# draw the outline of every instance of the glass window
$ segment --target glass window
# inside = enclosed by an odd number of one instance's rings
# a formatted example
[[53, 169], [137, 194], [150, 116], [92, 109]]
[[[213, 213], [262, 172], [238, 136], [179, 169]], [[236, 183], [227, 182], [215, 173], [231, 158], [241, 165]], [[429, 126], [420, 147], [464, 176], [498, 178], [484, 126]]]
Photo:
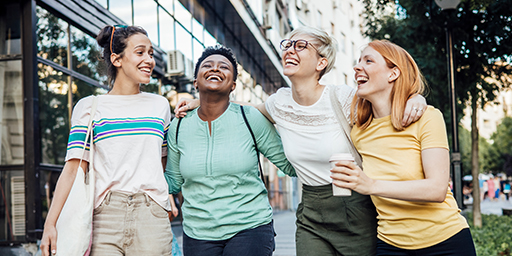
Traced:
[[193, 59], [192, 52], [192, 36], [184, 29], [180, 26], [176, 24], [176, 38], [180, 40], [176, 40], [177, 45], [177, 49], [181, 51], [188, 59]]
[[192, 16], [188, 10], [178, 1], [176, 1], [175, 4], [175, 16], [176, 20], [180, 22], [185, 28], [186, 30], [191, 31], [191, 28]]
[[204, 41], [204, 28], [201, 23], [200, 23], [195, 19], [194, 18], [192, 24], [193, 28], [192, 31], [194, 36], [200, 41]]
[[132, 7], [131, 0], [109, 0], [109, 11], [111, 12], [116, 16], [128, 24], [132, 24]]
[[67, 66], [67, 39], [68, 37], [67, 32], [68, 24], [47, 11], [38, 6], [36, 12], [38, 18], [37, 27], [37, 50], [38, 56], [52, 61], [63, 66]]
[[64, 159], [66, 152], [68, 135], [70, 131], [68, 101], [68, 87], [69, 83], [68, 76], [54, 69], [50, 66], [38, 62], [39, 89], [39, 116], [41, 139], [42, 163], [53, 164], [64, 164]]
[[[175, 1], [171, 0], [159, 0], [158, 2], [161, 7], [166, 10], [164, 12], [166, 11], [170, 14], [172, 15], [173, 13], [173, 8], [174, 10], [173, 3]], [[162, 12], [160, 12], [160, 16], [162, 13]]]
[[80, 80], [75, 78], [71, 80], [72, 94], [72, 102], [69, 104], [68, 96], [69, 90], [70, 77], [55, 69], [42, 63], [38, 63], [39, 89], [39, 120], [40, 124], [42, 163], [48, 164], [63, 165], [67, 149], [67, 145], [70, 126], [70, 110], [69, 105], [73, 105], [82, 98], [91, 95], [104, 94], [104, 89], [92, 86]]
[[20, 12], [20, 8], [19, 3], [15, 2], [16, 3], [4, 4], [3, 5], [5, 13], [0, 16], [0, 55], [8, 55], [21, 54], [21, 27]]
[[216, 38], [211, 35], [206, 29], [204, 32], [204, 42], [203, 42], [205, 46], [212, 46], [217, 44], [217, 42]]
[[194, 64], [201, 55], [204, 49], [203, 45], [198, 41], [194, 39], [193, 42], [193, 48], [194, 58], [192, 59], [194, 62]]
[[100, 82], [102, 84], [107, 85], [106, 66], [103, 60], [101, 59], [102, 55], [102, 48], [99, 46], [94, 38], [84, 33], [80, 30], [74, 27], [71, 27], [71, 50], [73, 59], [72, 60], [72, 69], [80, 73]]
[[9, 170], [0, 172], [0, 188], [3, 194], [8, 195], [0, 198], [0, 241], [23, 241], [26, 230], [25, 222], [26, 224], [25, 209], [25, 191], [24, 170]]
[[176, 49], [175, 42], [174, 24], [174, 20], [171, 16], [166, 13], [161, 9], [159, 13], [159, 34], [160, 38], [159, 39], [159, 46], [162, 50], [167, 51], [173, 50]]
[[0, 165], [20, 165], [24, 164], [24, 149], [23, 126], [23, 107], [22, 84], [22, 67], [21, 60], [14, 60], [10, 61], [4, 61], [0, 62], [0, 93], [0, 144]]
[[158, 42], [157, 17], [157, 5], [154, 1], [140, 0], [133, 0], [134, 20], [134, 25], [143, 27], [147, 31], [149, 39], [153, 42]]

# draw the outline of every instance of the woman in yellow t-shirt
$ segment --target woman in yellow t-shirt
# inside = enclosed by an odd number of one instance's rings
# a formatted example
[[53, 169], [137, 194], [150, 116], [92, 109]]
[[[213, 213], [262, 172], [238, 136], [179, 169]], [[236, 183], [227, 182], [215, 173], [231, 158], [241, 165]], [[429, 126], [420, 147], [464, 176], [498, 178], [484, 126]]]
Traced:
[[353, 190], [362, 194], [370, 195], [378, 213], [377, 255], [476, 255], [474, 246], [467, 222], [460, 212], [448, 185], [449, 180], [450, 160], [445, 125], [441, 111], [429, 106], [419, 121], [405, 128], [401, 122], [406, 102], [411, 95], [423, 93], [424, 79], [413, 58], [402, 48], [386, 40], [378, 40], [370, 43], [363, 51], [358, 63], [354, 68], [358, 88], [352, 104], [351, 117], [356, 122], [350, 136], [363, 159], [363, 171], [352, 162], [340, 161], [332, 171], [332, 176], [335, 185]]

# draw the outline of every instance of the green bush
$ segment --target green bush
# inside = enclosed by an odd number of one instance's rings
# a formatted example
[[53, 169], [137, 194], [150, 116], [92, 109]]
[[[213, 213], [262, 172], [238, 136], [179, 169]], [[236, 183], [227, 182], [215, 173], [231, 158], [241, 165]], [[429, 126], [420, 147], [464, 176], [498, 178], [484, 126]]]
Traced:
[[502, 216], [482, 214], [482, 228], [477, 228], [473, 226], [472, 219], [472, 214], [468, 214], [468, 220], [478, 256], [510, 256], [512, 248], [512, 216]]

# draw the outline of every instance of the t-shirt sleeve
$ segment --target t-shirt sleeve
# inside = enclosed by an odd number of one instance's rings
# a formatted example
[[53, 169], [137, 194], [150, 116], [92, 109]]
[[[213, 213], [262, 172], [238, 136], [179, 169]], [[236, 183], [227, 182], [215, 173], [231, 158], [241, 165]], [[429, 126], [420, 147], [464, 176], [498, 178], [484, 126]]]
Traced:
[[292, 176], [296, 176], [295, 170], [287, 159], [283, 147], [280, 137], [272, 123], [271, 123], [258, 111], [253, 107], [244, 107], [245, 112], [250, 126], [256, 138], [258, 149], [261, 153], [282, 171], [288, 175]]
[[168, 156], [168, 146], [167, 148], [168, 142], [168, 136], [167, 136], [170, 125], [171, 119], [171, 112], [170, 107], [167, 100], [165, 98], [164, 105], [165, 110], [164, 117], [164, 137], [162, 147], [162, 157], [164, 157]]
[[85, 144], [85, 148], [86, 152], [83, 154], [84, 143], [85, 142], [88, 125], [92, 103], [93, 97], [92, 96], [81, 99], [76, 105], [73, 110], [71, 120], [71, 128], [68, 140], [67, 151], [65, 161], [68, 161], [72, 159], [81, 159], [83, 155], [83, 161], [89, 161], [89, 157], [90, 143]]
[[443, 117], [442, 113], [437, 109], [433, 107], [429, 106], [425, 113], [418, 122], [420, 122], [420, 134], [421, 150], [432, 148], [444, 148], [449, 149], [447, 138], [446, 127]]

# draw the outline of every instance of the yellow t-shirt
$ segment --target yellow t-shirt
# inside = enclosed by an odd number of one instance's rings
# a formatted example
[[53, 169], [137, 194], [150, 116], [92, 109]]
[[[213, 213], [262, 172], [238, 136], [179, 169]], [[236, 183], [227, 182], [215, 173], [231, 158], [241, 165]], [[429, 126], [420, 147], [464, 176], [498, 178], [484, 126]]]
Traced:
[[[421, 150], [429, 148], [448, 148], [445, 125], [441, 111], [429, 106], [422, 118], [402, 131], [397, 131], [393, 127], [389, 116], [373, 120], [370, 126], [363, 131], [356, 126], [352, 129], [351, 136], [354, 144], [363, 158], [363, 170], [371, 179], [400, 181], [407, 180], [417, 180], [425, 178], [421, 159]], [[449, 238], [468, 226], [466, 219], [462, 216], [447, 183], [447, 193], [445, 201], [441, 203], [416, 202], [392, 199], [372, 195], [372, 200], [376, 207], [378, 214], [378, 238], [391, 245], [405, 249], [420, 249], [435, 245]]]

